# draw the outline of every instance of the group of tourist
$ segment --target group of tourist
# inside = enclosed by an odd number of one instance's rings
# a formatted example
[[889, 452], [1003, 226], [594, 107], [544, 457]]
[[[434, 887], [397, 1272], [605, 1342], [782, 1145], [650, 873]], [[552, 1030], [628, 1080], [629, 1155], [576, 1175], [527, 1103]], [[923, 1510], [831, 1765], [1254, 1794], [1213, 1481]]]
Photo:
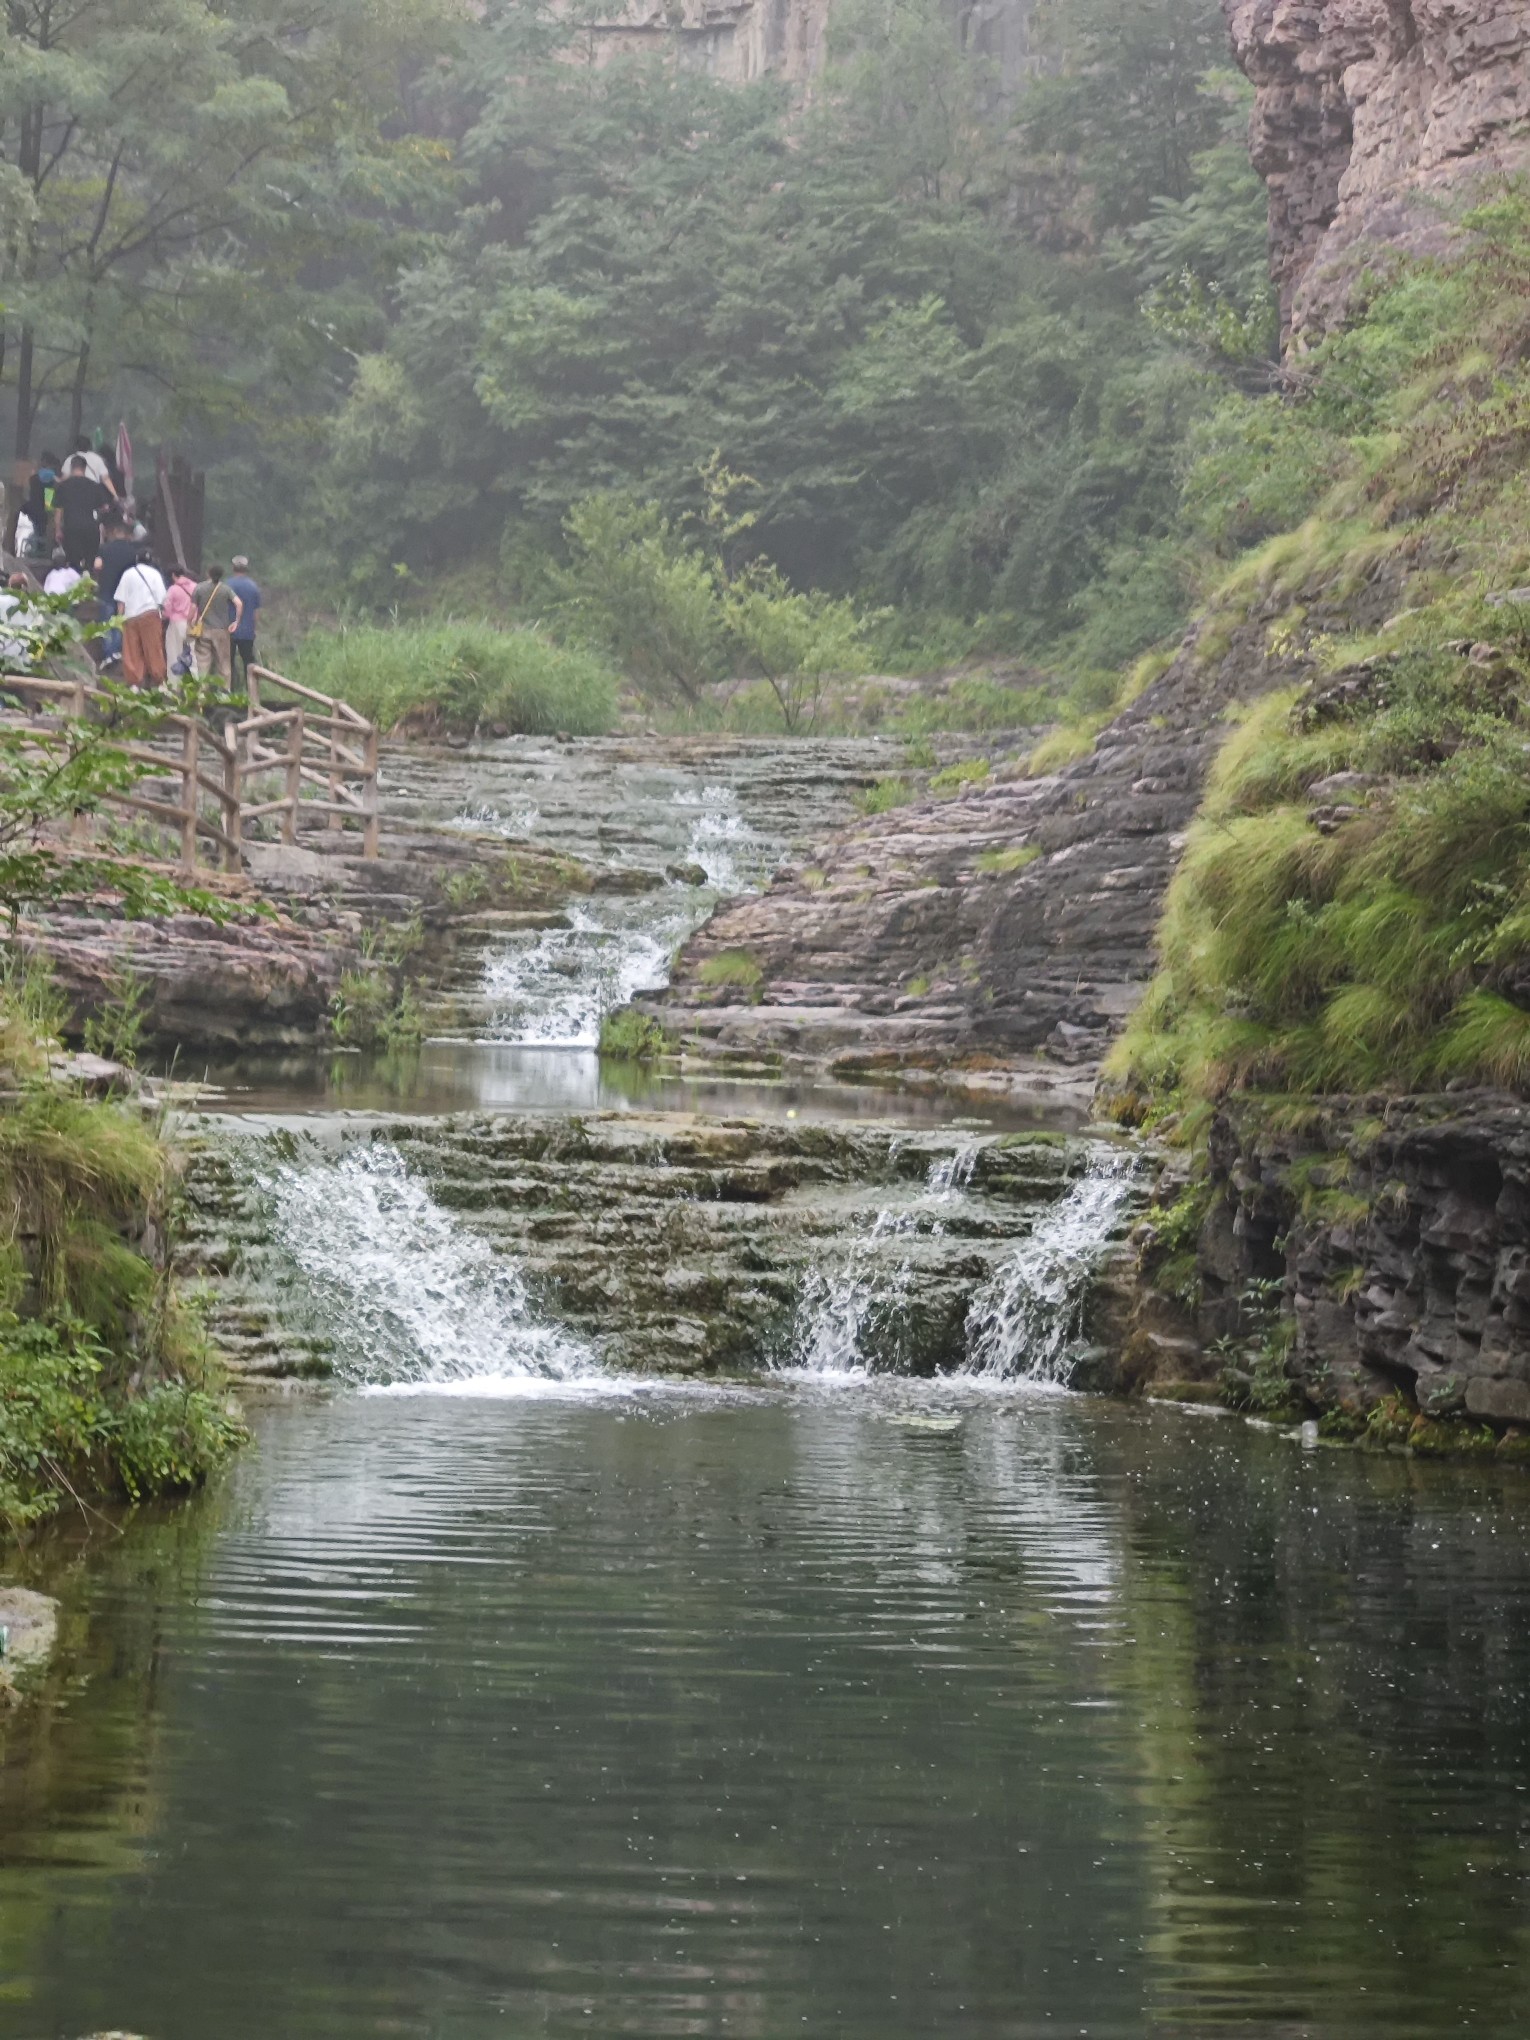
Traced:
[[[92, 643], [101, 671], [118, 672], [130, 686], [163, 685], [171, 674], [217, 675], [229, 688], [254, 664], [256, 629], [263, 596], [243, 554], [233, 558], [231, 575], [214, 565], [199, 579], [178, 562], [172, 567], [160, 562], [116, 464], [82, 437], [60, 471], [55, 457], [45, 452], [31, 477], [17, 522], [17, 556], [49, 562], [41, 585], [45, 594], [69, 596], [80, 590], [79, 616], [108, 626]], [[16, 571], [0, 599], [0, 616], [14, 614], [37, 584], [26, 570]]]

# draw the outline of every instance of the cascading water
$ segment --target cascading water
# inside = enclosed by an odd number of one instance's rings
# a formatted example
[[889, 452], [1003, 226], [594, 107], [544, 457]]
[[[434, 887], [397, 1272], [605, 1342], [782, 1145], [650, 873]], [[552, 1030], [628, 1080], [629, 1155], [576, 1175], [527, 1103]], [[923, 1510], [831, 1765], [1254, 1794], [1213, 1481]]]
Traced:
[[643, 898], [571, 907], [565, 927], [544, 930], [501, 947], [485, 960], [482, 991], [492, 1014], [490, 1032], [494, 1040], [541, 1047], [594, 1048], [604, 1013], [628, 1002], [638, 992], [665, 984], [674, 950], [701, 918], [692, 888], [671, 887]]
[[1132, 1197], [1134, 1158], [1130, 1153], [1103, 1147], [1092, 1149], [1087, 1168], [1062, 1199], [1046, 1211], [1009, 1260], [973, 1298], [967, 1317], [967, 1377], [1055, 1386], [1066, 1382], [1070, 1365], [1070, 1350], [1080, 1331], [1090, 1280], [1101, 1252]]
[[907, 1250], [889, 1267], [889, 1242], [939, 1236], [945, 1231], [940, 1211], [963, 1195], [972, 1178], [981, 1144], [972, 1140], [931, 1164], [922, 1194], [911, 1204], [885, 1206], [868, 1227], [856, 1232], [838, 1264], [810, 1270], [798, 1302], [788, 1372], [853, 1380], [869, 1373], [866, 1336], [878, 1322], [894, 1322], [907, 1297], [913, 1267]]
[[529, 804], [506, 814], [490, 802], [477, 802], [465, 806], [451, 818], [450, 827], [481, 834], [497, 834], [511, 840], [520, 839], [533, 834], [540, 819], [538, 807]]
[[677, 864], [690, 864], [705, 874], [705, 884], [670, 883], [649, 893], [584, 901], [569, 909], [566, 926], [508, 938], [485, 958], [482, 992], [490, 1014], [488, 1033], [494, 1041], [540, 1047], [593, 1048], [605, 1013], [666, 984], [674, 951], [707, 916], [722, 894], [743, 890], [756, 883], [770, 852], [739, 813], [731, 788], [709, 785], [666, 796], [667, 819], [662, 837]]
[[752, 889], [761, 879], [761, 844], [738, 810], [731, 787], [708, 784], [697, 794], [684, 792], [676, 796], [676, 806], [683, 811], [701, 808], [691, 827], [687, 847], [688, 858], [705, 872], [708, 887], [722, 894]]
[[537, 1318], [518, 1271], [441, 1207], [392, 1145], [382, 1142], [347, 1150], [339, 1159], [286, 1163], [261, 1182], [273, 1204], [273, 1238], [304, 1277], [309, 1313], [334, 1337], [336, 1375], [355, 1384], [377, 1386], [544, 1383], [600, 1380], [597, 1362], [587, 1348]]

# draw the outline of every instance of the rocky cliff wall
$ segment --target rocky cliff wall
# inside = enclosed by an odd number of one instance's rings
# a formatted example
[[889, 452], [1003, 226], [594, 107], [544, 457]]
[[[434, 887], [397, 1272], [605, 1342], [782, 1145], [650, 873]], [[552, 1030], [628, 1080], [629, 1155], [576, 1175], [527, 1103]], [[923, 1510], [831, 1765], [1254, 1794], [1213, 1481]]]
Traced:
[[1425, 1444], [1470, 1441], [1530, 1425], [1530, 1106], [1489, 1091], [1423, 1097], [1331, 1100], [1283, 1119], [1254, 1100], [1234, 1101], [1216, 1118], [1192, 1244], [1183, 1253], [1171, 1183], [1159, 1187], [1167, 1212], [1149, 1216], [1137, 1238], [1139, 1273], [1124, 1350], [1127, 1385], [1214, 1378], [1289, 1408], [1291, 1401], [1344, 1422], [1415, 1431]]
[[771, 75], [795, 84], [807, 83], [823, 66], [830, 0], [631, 0], [602, 10], [587, 24], [597, 61], [605, 61], [624, 50], [648, 45], [673, 47], [682, 63], [733, 83], [746, 83]]
[[[823, 68], [832, 0], [629, 0], [602, 10], [588, 25], [598, 61], [643, 44], [671, 45], [684, 63], [735, 84], [772, 76], [806, 86]], [[1014, 93], [1033, 65], [1031, 25], [1038, 0], [945, 0], [953, 31], [961, 45], [991, 62], [1000, 96]]]
[[1525, 0], [1222, 0], [1236, 56], [1256, 89], [1250, 153], [1269, 190], [1273, 275], [1280, 291], [1283, 331], [1294, 336], [1317, 334], [1342, 316], [1354, 282], [1380, 249], [1431, 251], [1448, 245], [1451, 210], [1484, 175], [1530, 169], [1530, 4]]

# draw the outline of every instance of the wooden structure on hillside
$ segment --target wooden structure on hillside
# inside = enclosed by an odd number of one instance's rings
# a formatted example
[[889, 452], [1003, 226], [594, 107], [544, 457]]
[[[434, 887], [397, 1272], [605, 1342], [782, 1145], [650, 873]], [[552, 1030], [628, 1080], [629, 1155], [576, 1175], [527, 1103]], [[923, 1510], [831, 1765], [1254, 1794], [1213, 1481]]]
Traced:
[[[203, 869], [237, 871], [254, 822], [279, 816], [281, 841], [295, 845], [305, 820], [317, 819], [329, 833], [357, 826], [364, 858], [379, 855], [378, 730], [348, 704], [290, 681], [269, 669], [251, 666], [246, 714], [220, 732], [199, 716], [167, 710], [148, 742], [124, 742], [119, 746], [143, 772], [133, 787], [104, 797], [102, 809], [142, 816], [177, 834], [177, 867], [185, 876]], [[42, 750], [63, 744], [68, 722], [110, 713], [110, 696], [92, 681], [0, 673], [0, 699], [11, 697], [27, 712], [22, 727]], [[69, 840], [82, 846], [94, 840], [96, 815], [77, 815]], [[265, 705], [261, 682], [282, 688], [293, 700]], [[4, 718], [16, 727], [17, 711]]]
[[200, 577], [203, 568], [205, 476], [202, 470], [192, 468], [184, 456], [161, 449], [156, 456], [154, 493], [142, 506], [156, 557], [168, 566], [182, 567]]

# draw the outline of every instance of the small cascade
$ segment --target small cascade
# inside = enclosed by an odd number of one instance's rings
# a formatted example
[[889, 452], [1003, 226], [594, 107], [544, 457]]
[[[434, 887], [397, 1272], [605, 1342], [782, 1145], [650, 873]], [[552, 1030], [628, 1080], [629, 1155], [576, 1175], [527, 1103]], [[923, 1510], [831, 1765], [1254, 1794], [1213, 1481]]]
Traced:
[[739, 812], [732, 789], [723, 785], [706, 785], [697, 793], [684, 792], [676, 796], [676, 806], [682, 811], [701, 810], [690, 827], [686, 858], [705, 872], [707, 887], [721, 895], [755, 889], [763, 875], [761, 867], [764, 847]]
[[671, 888], [635, 899], [579, 904], [569, 908], [566, 926], [511, 940], [487, 956], [482, 990], [490, 1015], [485, 1033], [495, 1041], [542, 1047], [594, 1048], [604, 1014], [628, 1002], [637, 992], [661, 987], [667, 980], [673, 951], [705, 914], [692, 904], [697, 895], [688, 889]]
[[929, 1169], [924, 1190], [913, 1204], [885, 1206], [868, 1227], [858, 1230], [839, 1263], [810, 1270], [798, 1301], [788, 1371], [849, 1379], [861, 1377], [870, 1372], [866, 1335], [877, 1322], [895, 1322], [907, 1299], [913, 1269], [907, 1249], [890, 1265], [891, 1242], [943, 1235], [941, 1211], [963, 1195], [972, 1178], [982, 1143], [974, 1140], [962, 1143], [951, 1155], [938, 1158]]
[[460, 830], [483, 834], [496, 834], [512, 840], [521, 839], [532, 834], [541, 818], [537, 806], [529, 804], [506, 814], [491, 802], [481, 801], [465, 805], [451, 817], [449, 826]]
[[[597, 1045], [602, 1017], [640, 993], [665, 986], [676, 949], [705, 920], [721, 894], [743, 892], [756, 883], [769, 850], [746, 824], [729, 787], [709, 785], [665, 798], [669, 835], [678, 859], [705, 874], [705, 883], [673, 883], [634, 896], [600, 897], [570, 905], [565, 926], [509, 937], [485, 957], [481, 994], [488, 1009], [486, 1037], [509, 1045], [589, 1049]], [[538, 818], [532, 809], [526, 828]]]
[[1081, 1328], [1090, 1280], [1102, 1252], [1132, 1198], [1135, 1159], [1132, 1154], [1100, 1146], [1092, 1151], [1087, 1168], [1061, 1200], [1047, 1210], [1004, 1267], [974, 1296], [967, 1317], [967, 1377], [1055, 1386], [1066, 1382], [1070, 1367], [1070, 1350]]
[[262, 1182], [274, 1208], [273, 1237], [302, 1275], [309, 1312], [334, 1339], [338, 1377], [357, 1385], [384, 1386], [573, 1381], [599, 1376], [596, 1360], [586, 1347], [536, 1318], [519, 1271], [440, 1206], [391, 1144], [380, 1142], [346, 1151], [338, 1160], [285, 1164]]

